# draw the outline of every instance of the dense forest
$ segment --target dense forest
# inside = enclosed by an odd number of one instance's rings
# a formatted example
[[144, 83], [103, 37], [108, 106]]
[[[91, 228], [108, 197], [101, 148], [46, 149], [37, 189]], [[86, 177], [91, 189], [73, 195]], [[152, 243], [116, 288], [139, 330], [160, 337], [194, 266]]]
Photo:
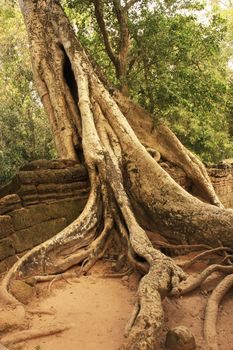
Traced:
[[[232, 138], [233, 134], [232, 124], [233, 112], [232, 53], [232, 40], [233, 12], [230, 2], [213, 1], [207, 5], [201, 1], [137, 1], [127, 15], [129, 40], [127, 50], [122, 53], [127, 65], [119, 67], [116, 57], [121, 53], [121, 33], [112, 3], [104, 0], [99, 6], [97, 1], [85, 1], [63, 0], [63, 6], [81, 42], [95, 61], [99, 64], [111, 83], [126, 90], [129, 95], [152, 113], [155, 126], [161, 118], [168, 124], [185, 146], [207, 163], [214, 163], [233, 156]], [[0, 80], [0, 183], [4, 183], [12, 177], [20, 166], [26, 162], [35, 159], [56, 157], [56, 152], [48, 124], [33, 82], [29, 50], [23, 20], [17, 3], [2, 0], [0, 11], [1, 38], [0, 43], [0, 59], [1, 63]], [[104, 23], [101, 23], [101, 13], [104, 13]]]

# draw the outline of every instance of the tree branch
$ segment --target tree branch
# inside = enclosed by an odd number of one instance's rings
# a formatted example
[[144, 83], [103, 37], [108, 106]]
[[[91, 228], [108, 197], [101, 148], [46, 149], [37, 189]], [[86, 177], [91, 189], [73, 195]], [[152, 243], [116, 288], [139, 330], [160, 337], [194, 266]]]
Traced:
[[112, 0], [113, 4], [113, 7], [118, 21], [119, 27], [120, 40], [119, 45], [119, 59], [120, 65], [118, 75], [120, 77], [125, 77], [127, 68], [127, 62], [129, 47], [129, 32], [128, 23], [127, 12], [125, 8], [121, 6], [120, 0]]
[[95, 9], [95, 16], [100, 30], [103, 37], [105, 48], [108, 55], [110, 59], [116, 68], [117, 69], [118, 64], [119, 66], [119, 61], [117, 55], [115, 54], [110, 41], [106, 26], [104, 19], [103, 11], [102, 2], [101, 0], [93, 0], [93, 2]]
[[125, 8], [121, 6], [120, 0], [112, 0], [114, 6], [114, 10], [118, 21], [119, 26], [120, 38], [120, 48], [119, 46], [120, 51], [124, 50], [129, 44], [129, 33], [127, 19], [127, 13], [125, 10]]
[[125, 6], [126, 7], [124, 7], [127, 12], [135, 3], [136, 3], [140, 1], [141, 0], [129, 0]]
[[128, 71], [129, 73], [132, 69], [134, 65], [137, 60], [137, 56], [136, 56], [132, 57], [132, 58], [129, 63], [128, 66]]

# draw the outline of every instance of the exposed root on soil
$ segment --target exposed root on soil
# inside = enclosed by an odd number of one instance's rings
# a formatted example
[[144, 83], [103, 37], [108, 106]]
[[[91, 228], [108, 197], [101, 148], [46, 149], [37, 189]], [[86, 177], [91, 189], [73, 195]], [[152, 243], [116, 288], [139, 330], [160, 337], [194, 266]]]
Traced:
[[131, 330], [134, 324], [137, 317], [138, 317], [138, 312], [139, 314], [140, 307], [138, 302], [136, 302], [134, 306], [133, 311], [131, 314], [131, 316], [126, 325], [124, 335], [126, 337], [128, 337], [129, 333]]
[[171, 291], [171, 295], [183, 295], [188, 293], [194, 290], [200, 286], [213, 272], [221, 272], [227, 274], [232, 273], [233, 271], [233, 266], [227, 266], [216, 264], [212, 264], [214, 265], [211, 265], [205, 269], [194, 279], [191, 278], [191, 282], [189, 282], [189, 278], [184, 282], [180, 284], [177, 288], [175, 288]]
[[6, 347], [0, 343], [0, 349], [3, 350], [10, 350], [10, 349]]
[[232, 288], [233, 284], [233, 275], [229, 275], [224, 278], [217, 286], [213, 291], [207, 302], [206, 311], [205, 310], [204, 329], [204, 335], [206, 343], [208, 347], [208, 350], [217, 350], [219, 349], [217, 339], [216, 325], [217, 321], [218, 311], [219, 305], [225, 294]]
[[182, 263], [182, 268], [187, 269], [192, 265], [197, 262], [197, 261], [215, 253], [222, 252], [232, 252], [232, 249], [228, 247], [218, 247], [216, 248], [210, 249], [197, 255], [192, 259], [188, 261], [183, 264]]
[[71, 326], [63, 326], [65, 325], [61, 326], [47, 327], [47, 329], [40, 329], [26, 330], [10, 334], [3, 337], [1, 339], [2, 344], [8, 346], [22, 342], [26, 340], [29, 340], [41, 337], [48, 336], [60, 333], [71, 328]]
[[[224, 257], [226, 257], [222, 260], [223, 261], [219, 263], [224, 263], [225, 261], [228, 265], [232, 265], [233, 264], [231, 260], [232, 259], [232, 255], [227, 254], [226, 250], [224, 253]], [[220, 240], [219, 239], [219, 243], [221, 247], [223, 246]]]
[[114, 273], [106, 273], [101, 276], [103, 278], [118, 278], [123, 277], [129, 275], [133, 272], [133, 268], [131, 268], [133, 267], [129, 268], [125, 271], [117, 273], [118, 272]]
[[53, 278], [50, 282], [48, 286], [48, 290], [49, 296], [51, 293], [52, 285], [57, 281], [62, 278], [59, 276], [57, 276]]
[[56, 311], [54, 310], [38, 309], [27, 309], [26, 312], [30, 314], [37, 314], [41, 315], [39, 314], [43, 315], [41, 314], [48, 315], [55, 315], [56, 313]]
[[151, 239], [153, 245], [159, 248], [165, 248], [174, 251], [179, 251], [183, 253], [185, 250], [185, 253], [192, 251], [201, 250], [211, 249], [211, 247], [207, 245], [203, 244], [177, 244], [177, 245], [161, 241]]
[[232, 259], [233, 261], [233, 255], [232, 254], [228, 255], [230, 254], [223, 254], [226, 256], [219, 262], [222, 264], [226, 262], [229, 264], [227, 265], [232, 265], [233, 263]]
[[[171, 295], [178, 295], [180, 296], [189, 293], [193, 291], [197, 288], [214, 272], [219, 272], [230, 275], [223, 278], [221, 282], [215, 287], [211, 295], [208, 299], [205, 313], [204, 324], [204, 334], [205, 340], [209, 350], [219, 350], [217, 339], [216, 325], [217, 323], [218, 309], [222, 299], [227, 292], [232, 288], [233, 284], [233, 266], [228, 266], [213, 264], [208, 267], [204, 270], [194, 279], [191, 278], [191, 282], [189, 282], [189, 278], [183, 283], [182, 283], [176, 288], [171, 291]], [[217, 247], [214, 252], [221, 251]], [[212, 252], [215, 250], [213, 248]]]
[[25, 282], [26, 283], [32, 286], [33, 286], [37, 283], [49, 282], [56, 278], [61, 279], [63, 279], [67, 281], [68, 278], [74, 278], [78, 276], [78, 273], [76, 272], [65, 272], [67, 273], [62, 273], [54, 275], [55, 274], [49, 275], [42, 276], [44, 275], [39, 276], [35, 276], [27, 278], [24, 280]]

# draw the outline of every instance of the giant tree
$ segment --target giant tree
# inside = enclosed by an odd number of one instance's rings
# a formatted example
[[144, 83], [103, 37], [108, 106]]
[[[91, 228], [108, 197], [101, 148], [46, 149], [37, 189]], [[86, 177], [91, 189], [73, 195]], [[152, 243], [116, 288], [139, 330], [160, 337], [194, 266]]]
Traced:
[[[232, 247], [233, 210], [224, 209], [216, 195], [205, 168], [201, 162], [181, 144], [174, 134], [161, 121], [153, 131], [151, 115], [120, 92], [108, 85], [107, 81], [96, 65], [94, 65], [75, 35], [58, 1], [44, 0], [21, 0], [20, 3], [28, 34], [35, 82], [41, 99], [50, 121], [58, 153], [61, 158], [70, 158], [84, 163], [88, 171], [90, 184], [90, 195], [82, 214], [70, 225], [51, 239], [36, 247], [24, 255], [7, 273], [1, 283], [1, 300], [16, 308], [19, 303], [10, 293], [11, 282], [15, 279], [24, 279], [34, 274], [39, 278], [57, 275], [76, 265], [81, 265], [80, 273], [86, 273], [104, 254], [110, 245], [115, 247], [120, 261], [124, 259], [143, 276], [140, 281], [134, 315], [131, 319], [124, 349], [154, 349], [163, 321], [162, 299], [166, 295], [180, 293], [178, 286], [185, 276], [181, 268], [177, 266], [171, 258], [154, 248], [144, 229], [157, 230], [172, 242], [185, 244], [202, 243], [215, 247], [221, 244]], [[178, 185], [158, 163], [159, 155], [182, 168], [200, 191], [201, 199], [194, 197]], [[211, 339], [209, 324], [214, 320], [207, 317], [206, 334], [207, 340]], [[233, 281], [231, 277], [224, 291]], [[143, 144], [146, 139], [147, 149]], [[215, 266], [211, 271], [220, 268]]]

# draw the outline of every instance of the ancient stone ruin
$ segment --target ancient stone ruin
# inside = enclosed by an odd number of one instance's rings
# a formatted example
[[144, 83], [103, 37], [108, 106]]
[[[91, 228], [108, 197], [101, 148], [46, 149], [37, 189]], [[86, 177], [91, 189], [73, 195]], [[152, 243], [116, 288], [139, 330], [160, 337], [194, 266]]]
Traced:
[[21, 168], [19, 172], [8, 185], [0, 188], [0, 272], [4, 271], [16, 261], [18, 254], [19, 256], [28, 250], [46, 240], [60, 231], [75, 219], [81, 212], [86, 202], [89, 191], [89, 187], [86, 169], [82, 166], [72, 161], [57, 160], [53, 161], [40, 160], [32, 162]]

